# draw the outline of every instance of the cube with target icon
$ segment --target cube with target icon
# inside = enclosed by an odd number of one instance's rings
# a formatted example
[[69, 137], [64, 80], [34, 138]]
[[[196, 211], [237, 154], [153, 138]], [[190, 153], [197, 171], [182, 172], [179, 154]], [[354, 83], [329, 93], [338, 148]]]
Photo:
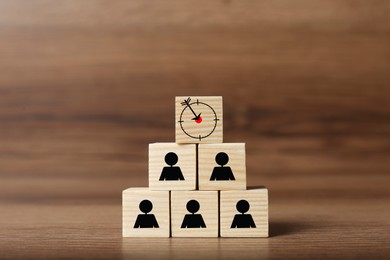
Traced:
[[193, 96], [189, 97], [181, 96], [176, 98], [175, 103], [176, 122], [175, 127], [176, 143], [222, 143], [223, 139], [223, 119], [222, 96]]

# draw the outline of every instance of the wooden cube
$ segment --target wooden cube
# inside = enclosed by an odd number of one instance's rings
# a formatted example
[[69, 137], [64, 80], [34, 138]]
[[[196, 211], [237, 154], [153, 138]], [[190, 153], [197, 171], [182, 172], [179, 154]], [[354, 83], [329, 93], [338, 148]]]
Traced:
[[170, 216], [169, 191], [151, 191], [147, 188], [130, 188], [123, 191], [122, 196], [122, 231], [123, 237], [170, 237]]
[[264, 187], [251, 189], [243, 191], [220, 191], [220, 229], [221, 237], [269, 237], [268, 218], [268, 190]]
[[220, 144], [199, 144], [198, 153], [198, 174], [199, 190], [246, 190], [246, 162], [245, 143], [222, 143]]
[[218, 191], [171, 191], [171, 223], [172, 237], [218, 237], [218, 212], [219, 208], [218, 201]]
[[198, 96], [192, 97], [184, 96], [180, 96], [176, 98], [175, 104], [176, 124], [176, 143], [222, 143], [223, 139], [223, 119], [222, 96]]
[[196, 145], [194, 144], [159, 143], [149, 144], [149, 188], [152, 190], [196, 190]]

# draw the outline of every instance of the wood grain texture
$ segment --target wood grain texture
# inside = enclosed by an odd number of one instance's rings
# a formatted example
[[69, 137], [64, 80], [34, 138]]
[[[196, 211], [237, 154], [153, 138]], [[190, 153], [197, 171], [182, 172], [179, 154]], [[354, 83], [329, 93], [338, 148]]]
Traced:
[[[149, 188], [152, 190], [195, 190], [197, 181], [196, 156], [196, 145], [194, 144], [159, 143], [149, 144], [149, 158], [148, 156], [149, 166], [148, 170], [149, 174]], [[171, 167], [179, 167], [175, 169], [180, 169], [183, 179], [171, 180], [164, 178], [160, 180], [161, 176], [170, 178], [168, 177], [175, 173], [170, 170], [171, 166], [166, 164], [165, 158], [168, 153], [176, 153], [178, 161]]]
[[[170, 1], [123, 1], [87, 0], [53, 1], [1, 0], [0, 7], [0, 244], [1, 258], [107, 258], [181, 259], [186, 258], [232, 258], [313, 259], [358, 258], [389, 259], [390, 197], [390, 105], [390, 15], [390, 2], [386, 0], [362, 1], [358, 0]], [[247, 185], [263, 185], [269, 188], [270, 239], [245, 239], [121, 238], [121, 191], [129, 187], [147, 187], [148, 143], [160, 141], [174, 142], [174, 109], [175, 95], [224, 96], [224, 142], [245, 142], [247, 146]]]
[[[245, 190], [247, 186], [246, 158], [245, 143], [222, 143], [218, 144], [199, 144], [198, 149], [198, 172], [199, 190]], [[217, 163], [217, 155], [224, 152], [227, 156], [227, 161], [223, 167]], [[232, 176], [228, 179], [221, 179], [230, 173]]]

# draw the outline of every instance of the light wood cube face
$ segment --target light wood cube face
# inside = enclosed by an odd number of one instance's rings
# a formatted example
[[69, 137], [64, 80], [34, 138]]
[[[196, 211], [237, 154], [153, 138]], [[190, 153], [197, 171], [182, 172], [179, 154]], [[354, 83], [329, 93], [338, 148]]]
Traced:
[[218, 237], [218, 191], [171, 191], [171, 221], [172, 237]]
[[198, 96], [192, 97], [184, 96], [180, 96], [175, 99], [176, 131], [176, 143], [222, 143], [223, 139], [223, 117], [222, 96]]
[[122, 196], [122, 231], [123, 237], [170, 237], [170, 223], [169, 200], [169, 191], [151, 191], [147, 188], [130, 188], [123, 191]]
[[222, 143], [220, 144], [199, 144], [198, 153], [198, 160], [199, 190], [246, 190], [246, 164], [245, 143]]
[[266, 188], [259, 188], [255, 189], [250, 189], [243, 191], [221, 191], [220, 196], [220, 227], [221, 237], [268, 237], [268, 191]]
[[149, 188], [152, 190], [196, 190], [196, 145], [194, 144], [159, 143], [149, 144]]

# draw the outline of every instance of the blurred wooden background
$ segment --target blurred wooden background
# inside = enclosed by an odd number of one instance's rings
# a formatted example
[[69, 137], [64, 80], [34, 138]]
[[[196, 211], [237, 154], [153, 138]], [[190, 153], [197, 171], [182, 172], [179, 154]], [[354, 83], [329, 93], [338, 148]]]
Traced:
[[[248, 257], [311, 257], [314, 252], [325, 257], [385, 256], [389, 255], [390, 138], [390, 2], [385, 0], [365, 1], [342, 0], [186, 1], [99, 1], [0, 0], [0, 177], [0, 248], [7, 257], [33, 256], [38, 257], [111, 257], [143, 256], [144, 243], [155, 243], [160, 257], [180, 257], [197, 241], [159, 240], [127, 242], [120, 237], [120, 210], [121, 190], [131, 186], [147, 186], [147, 144], [153, 142], [174, 140], [174, 96], [179, 95], [222, 95], [224, 99], [224, 142], [247, 142], [248, 185], [266, 185], [270, 190], [271, 238], [267, 240], [238, 240], [247, 245]], [[220, 239], [198, 244], [209, 257], [229, 257], [224, 248], [232, 250], [236, 244]], [[340, 238], [345, 244], [333, 243]]]

